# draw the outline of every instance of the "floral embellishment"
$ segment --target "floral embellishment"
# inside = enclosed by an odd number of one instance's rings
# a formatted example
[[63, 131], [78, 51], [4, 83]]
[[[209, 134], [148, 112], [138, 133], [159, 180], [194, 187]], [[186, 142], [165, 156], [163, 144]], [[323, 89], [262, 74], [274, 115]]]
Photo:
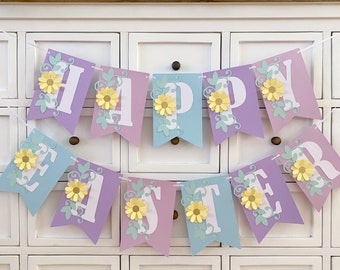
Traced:
[[139, 220], [146, 216], [147, 210], [147, 205], [142, 198], [131, 198], [130, 201], [126, 202], [125, 208], [125, 212], [128, 217], [132, 220]]
[[170, 115], [174, 113], [176, 109], [176, 101], [173, 97], [168, 94], [161, 94], [155, 99], [154, 104], [154, 108], [158, 114], [163, 115], [161, 116], [166, 116]]
[[54, 94], [60, 89], [61, 85], [61, 76], [56, 73], [52, 71], [48, 71], [50, 72], [43, 72], [41, 76], [41, 77], [38, 78], [39, 82], [39, 86], [42, 91], [48, 94]]
[[252, 188], [248, 187], [245, 191], [241, 193], [241, 204], [244, 205], [245, 208], [251, 210], [255, 210], [259, 208], [259, 207], [263, 202], [263, 195], [259, 190]]
[[270, 101], [276, 101], [280, 99], [283, 95], [285, 91], [284, 86], [282, 82], [274, 78], [270, 79], [269, 79], [264, 82], [262, 87], [261, 88], [262, 93], [263, 97], [264, 98]]
[[215, 112], [218, 113], [228, 110], [230, 105], [230, 100], [229, 95], [228, 95], [222, 90], [217, 90], [219, 91], [212, 92], [207, 102], [208, 102], [209, 106], [210, 109]]
[[110, 87], [104, 87], [106, 88], [102, 88], [97, 92], [96, 97], [96, 101], [99, 106], [103, 109], [107, 109], [106, 110], [115, 108], [119, 100], [117, 91]]
[[292, 172], [292, 176], [299, 181], [309, 181], [314, 173], [314, 169], [313, 165], [310, 161], [303, 159], [299, 160], [297, 160], [291, 167]]
[[193, 223], [200, 223], [207, 218], [207, 208], [203, 203], [202, 201], [191, 201], [189, 205], [186, 208], [186, 217]]
[[88, 193], [87, 186], [87, 184], [79, 181], [79, 179], [75, 179], [74, 181], [69, 181], [67, 186], [65, 189], [65, 193], [67, 198], [75, 202], [77, 201], [81, 202]]
[[18, 152], [16, 152], [14, 162], [19, 169], [20, 170], [26, 170], [24, 171], [30, 170], [30, 169], [35, 167], [37, 158], [37, 154], [36, 156], [32, 151], [32, 149], [22, 149]]

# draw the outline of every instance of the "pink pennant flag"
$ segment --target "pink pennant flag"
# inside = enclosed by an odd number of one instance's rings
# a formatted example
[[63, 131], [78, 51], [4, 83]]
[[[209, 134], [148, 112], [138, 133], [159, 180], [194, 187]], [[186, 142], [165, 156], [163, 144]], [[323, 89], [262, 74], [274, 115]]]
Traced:
[[320, 130], [314, 124], [308, 128], [300, 135], [278, 151], [279, 156], [277, 159], [279, 163], [283, 165], [284, 172], [289, 173], [307, 197], [316, 210], [320, 211], [322, 207], [333, 187], [340, 187], [340, 157], [329, 143]]
[[149, 74], [135, 71], [127, 70], [104, 66], [101, 66], [102, 71], [100, 72], [99, 79], [95, 84], [96, 98], [91, 129], [91, 137], [93, 138], [110, 134], [116, 132], [135, 145], [139, 145], [140, 138], [144, 114], [144, 109], [146, 100], [146, 96], [148, 88], [148, 82]]
[[291, 51], [274, 56], [258, 62], [254, 64], [254, 71], [256, 79], [255, 83], [261, 93], [269, 118], [274, 133], [276, 133], [290, 121], [295, 116], [316, 119], [321, 119], [321, 115], [318, 107], [309, 75], [299, 49], [296, 49]]
[[120, 248], [123, 250], [127, 249], [145, 242], [149, 244], [164, 255], [168, 256], [171, 237], [174, 207], [176, 192], [176, 188], [172, 182], [137, 178], [129, 178], [130, 180], [127, 185], [127, 190], [124, 195], [125, 208], [122, 215], [121, 242]]

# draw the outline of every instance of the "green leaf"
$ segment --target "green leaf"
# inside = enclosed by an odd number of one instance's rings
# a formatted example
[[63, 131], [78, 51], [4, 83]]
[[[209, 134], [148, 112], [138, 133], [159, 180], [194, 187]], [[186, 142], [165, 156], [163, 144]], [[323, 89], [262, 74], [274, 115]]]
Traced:
[[322, 189], [316, 188], [317, 187], [312, 187], [310, 190], [310, 195], [313, 196], [316, 194], [322, 196], [323, 194]]
[[268, 220], [262, 216], [260, 215], [257, 216], [255, 221], [256, 225], [260, 224], [260, 223], [266, 226], [268, 226]]
[[102, 76], [104, 79], [104, 80], [108, 82], [111, 81], [112, 77], [114, 76], [114, 72], [112, 68], [110, 68], [107, 73], [103, 72], [102, 71]]
[[219, 78], [218, 73], [215, 71], [213, 74], [213, 76], [214, 77], [210, 78], [207, 79], [209, 84], [215, 86]]
[[278, 107], [274, 110], [274, 115], [275, 117], [279, 116], [284, 119], [286, 118], [286, 113], [282, 108]]
[[40, 107], [40, 111], [41, 113], [45, 113], [47, 108], [46, 104], [44, 100], [38, 100], [35, 104], [35, 106]]
[[104, 129], [104, 131], [107, 127], [107, 123], [105, 117], [101, 116], [103, 117], [99, 117], [96, 119], [96, 123], [101, 125], [102, 129]]
[[59, 65], [55, 65], [52, 70], [53, 71], [57, 71], [61, 69], [61, 66]]
[[51, 56], [49, 56], [49, 62], [54, 66], [61, 61], [61, 53], [57, 53], [55, 57]]
[[244, 173], [242, 170], [238, 170], [238, 176], [233, 179], [238, 183], [244, 183], [245, 174]]
[[88, 162], [83, 165], [79, 163], [78, 166], [78, 171], [82, 174], [83, 174], [90, 169], [90, 162]]
[[215, 87], [216, 90], [218, 90], [222, 87], [222, 83], [218, 83]]
[[136, 240], [138, 235], [137, 230], [133, 227], [129, 227], [126, 232], [127, 235], [131, 235], [132, 239], [135, 240]]
[[138, 179], [137, 183], [133, 182], [132, 183], [132, 188], [136, 191], [138, 191], [143, 187], [144, 183], [143, 185], [143, 181], [142, 179]]
[[60, 211], [65, 213], [65, 217], [67, 220], [71, 218], [72, 214], [71, 215], [71, 210], [69, 206], [65, 206], [61, 209], [62, 210]]

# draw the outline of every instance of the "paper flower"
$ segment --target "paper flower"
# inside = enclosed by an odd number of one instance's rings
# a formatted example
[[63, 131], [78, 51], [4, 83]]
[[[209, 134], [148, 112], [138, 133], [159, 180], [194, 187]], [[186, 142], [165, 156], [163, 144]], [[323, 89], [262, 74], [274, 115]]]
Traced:
[[32, 151], [32, 149], [22, 149], [18, 152], [16, 152], [14, 162], [19, 169], [20, 170], [26, 170], [24, 171], [30, 170], [30, 169], [35, 167], [37, 158], [37, 154], [36, 156]]
[[80, 201], [81, 202], [88, 193], [87, 186], [87, 184], [79, 181], [79, 179], [75, 179], [74, 181], [69, 181], [67, 186], [65, 189], [65, 193], [67, 198], [75, 202], [78, 201]]
[[207, 208], [203, 203], [202, 201], [191, 201], [189, 205], [186, 208], [186, 217], [193, 223], [200, 223], [207, 218]]
[[228, 109], [230, 105], [230, 100], [229, 95], [228, 95], [222, 90], [217, 90], [219, 91], [212, 92], [207, 102], [208, 102], [209, 106], [210, 109], [215, 112], [218, 113], [228, 110]]
[[146, 216], [147, 210], [147, 204], [140, 198], [131, 198], [130, 201], [126, 202], [125, 208], [125, 212], [128, 217], [132, 220], [139, 220]]
[[117, 91], [110, 87], [104, 87], [106, 88], [102, 88], [97, 92], [96, 97], [96, 101], [99, 106], [103, 109], [107, 109], [106, 110], [115, 108], [119, 100]]
[[283, 83], [280, 81], [274, 78], [270, 79], [269, 79], [264, 82], [262, 87], [261, 87], [263, 98], [264, 98], [270, 101], [274, 101], [278, 100], [283, 96], [284, 92], [285, 92]]
[[297, 160], [291, 167], [292, 172], [292, 176], [299, 181], [309, 181], [312, 176], [314, 173], [314, 169], [313, 165], [309, 160], [301, 159], [302, 160]]
[[171, 115], [176, 109], [176, 101], [173, 97], [168, 94], [161, 94], [155, 99], [154, 104], [154, 108], [158, 114], [166, 116]]
[[256, 210], [263, 202], [263, 194], [258, 190], [257, 189], [248, 187], [245, 191], [241, 193], [241, 204], [244, 205], [245, 208], [251, 210]]
[[39, 82], [39, 86], [42, 91], [49, 94], [54, 94], [60, 89], [61, 85], [61, 76], [56, 73], [52, 71], [48, 71], [50, 72], [43, 72], [41, 76], [41, 77], [38, 78]]

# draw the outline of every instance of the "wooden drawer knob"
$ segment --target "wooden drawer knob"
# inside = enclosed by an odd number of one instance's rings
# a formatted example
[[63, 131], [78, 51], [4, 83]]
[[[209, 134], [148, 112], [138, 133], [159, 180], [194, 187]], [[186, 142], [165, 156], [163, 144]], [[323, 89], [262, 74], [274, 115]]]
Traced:
[[172, 64], [172, 69], [176, 71], [180, 69], [181, 65], [180, 62], [176, 61], [175, 60]]
[[276, 136], [271, 139], [271, 143], [274, 145], [280, 145], [281, 143], [281, 138]]
[[178, 218], [178, 214], [177, 210], [174, 210], [173, 216], [173, 220], [176, 220]]
[[71, 145], [75, 145], [79, 144], [80, 140], [77, 136], [73, 136], [69, 138], [69, 142]]
[[180, 140], [178, 137], [176, 137], [170, 140], [171, 144], [175, 145], [179, 144]]

